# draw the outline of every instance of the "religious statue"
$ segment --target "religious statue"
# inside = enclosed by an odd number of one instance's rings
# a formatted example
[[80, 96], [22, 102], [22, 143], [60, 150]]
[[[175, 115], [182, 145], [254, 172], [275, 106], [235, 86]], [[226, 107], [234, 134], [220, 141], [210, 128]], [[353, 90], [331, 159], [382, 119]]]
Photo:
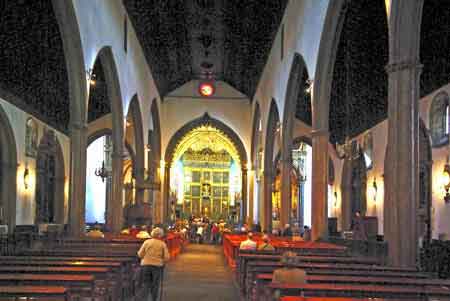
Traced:
[[28, 118], [27, 122], [26, 123], [25, 154], [26, 156], [35, 158], [37, 155], [37, 147], [38, 131], [36, 122], [32, 118]]

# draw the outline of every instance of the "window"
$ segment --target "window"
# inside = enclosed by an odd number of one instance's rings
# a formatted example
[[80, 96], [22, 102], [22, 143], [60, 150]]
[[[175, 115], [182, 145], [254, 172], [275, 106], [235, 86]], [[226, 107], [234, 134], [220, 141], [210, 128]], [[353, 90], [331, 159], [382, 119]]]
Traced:
[[430, 129], [432, 141], [433, 146], [436, 147], [448, 144], [449, 138], [449, 99], [447, 93], [443, 92], [437, 95], [433, 100], [431, 105], [430, 114]]

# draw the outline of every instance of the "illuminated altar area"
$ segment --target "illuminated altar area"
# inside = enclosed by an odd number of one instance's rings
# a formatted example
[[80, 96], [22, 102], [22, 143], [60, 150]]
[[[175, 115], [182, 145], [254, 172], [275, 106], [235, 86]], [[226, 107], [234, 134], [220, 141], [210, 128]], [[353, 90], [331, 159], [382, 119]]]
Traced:
[[173, 162], [170, 169], [170, 199], [172, 214], [172, 218], [188, 218], [192, 216], [204, 216], [216, 220], [220, 219], [238, 221], [242, 197], [242, 181], [241, 164], [238, 152], [232, 141], [220, 130], [210, 125], [203, 125], [192, 130], [183, 137], [176, 148]]

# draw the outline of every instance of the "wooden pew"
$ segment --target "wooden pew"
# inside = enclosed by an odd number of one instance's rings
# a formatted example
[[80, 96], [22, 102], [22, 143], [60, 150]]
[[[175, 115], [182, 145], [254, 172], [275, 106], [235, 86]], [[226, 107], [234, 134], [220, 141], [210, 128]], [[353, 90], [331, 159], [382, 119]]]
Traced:
[[0, 286], [0, 301], [3, 298], [33, 298], [33, 300], [60, 301], [70, 301], [70, 296], [67, 289], [61, 286]]
[[[290, 296], [280, 297], [280, 301], [375, 301], [371, 298], [363, 298], [365, 299], [357, 298], [349, 298], [329, 297], [308, 297]], [[394, 301], [398, 299], [393, 299], [377, 298], [376, 301]], [[410, 301], [423, 301], [423, 299], [407, 299]]]
[[[358, 264], [339, 264], [317, 263], [300, 263], [295, 266], [306, 270], [308, 274], [338, 275], [357, 276], [388, 277], [398, 277], [421, 278], [429, 278], [428, 274], [415, 272], [415, 269], [408, 269], [384, 266], [377, 266]], [[248, 294], [251, 290], [255, 280], [256, 280], [256, 275], [262, 273], [271, 273], [276, 269], [284, 266], [279, 262], [253, 261], [247, 264], [246, 274], [243, 276], [243, 280], [239, 283], [242, 291], [244, 294]]]
[[402, 286], [360, 285], [351, 285], [347, 284], [343, 285], [336, 284], [332, 285], [328, 284], [278, 284], [272, 283], [267, 286], [272, 292], [272, 296], [275, 290], [279, 290], [282, 296], [285, 295], [294, 296], [302, 293], [306, 296], [323, 297], [344, 297], [387, 298], [406, 298], [409, 300], [414, 298], [433, 297], [441, 297], [450, 298], [450, 289], [447, 287], [431, 287], [427, 286], [421, 287], [410, 286], [406, 287]]
[[[374, 277], [358, 276], [360, 277], [352, 276], [339, 276], [307, 275], [307, 280], [308, 284], [319, 283], [333, 285], [343, 285], [347, 284], [354, 285], [386, 285], [403, 286], [428, 287], [450, 287], [450, 280], [434, 279], [401, 278], [389, 277]], [[253, 299], [258, 300], [263, 288], [271, 283], [273, 274], [258, 274], [256, 278], [256, 286], [252, 292]]]
[[[140, 267], [137, 258], [133, 256], [125, 257], [81, 257], [73, 256], [75, 257], [65, 256], [42, 256], [31, 253], [33, 255], [25, 256], [0, 256], [0, 263], [5, 262], [11, 263], [19, 261], [29, 262], [30, 261], [46, 262], [53, 261], [61, 263], [62, 262], [72, 261], [77, 262], [76, 266], [78, 266], [80, 262], [87, 262], [82, 266], [91, 266], [86, 263], [93, 262], [111, 262], [116, 263], [112, 266], [116, 268], [116, 265], [121, 265], [121, 270], [123, 289], [124, 290], [122, 294], [126, 296], [130, 296], [134, 295], [136, 289], [139, 285], [139, 279]], [[93, 266], [105, 266], [105, 264], [100, 265], [95, 263]]]
[[67, 288], [71, 298], [81, 298], [79, 297], [90, 298], [95, 297], [99, 300], [108, 300], [108, 296], [106, 294], [102, 295], [100, 287], [96, 287], [94, 275], [76, 275], [54, 274], [27, 274], [23, 273], [21, 274], [0, 274], [0, 286], [34, 286], [38, 285], [55, 286], [62, 286]]
[[[318, 263], [322, 263], [351, 264], [355, 265], [359, 264], [368, 265], [373, 265], [378, 264], [378, 260], [373, 258], [346, 257], [324, 256], [319, 256], [297, 256], [296, 259], [302, 262]], [[254, 261], [262, 262], [266, 261], [271, 262], [278, 262], [282, 259], [280, 255], [268, 254], [250, 254], [246, 253], [239, 255], [239, 263], [237, 269], [236, 268], [238, 282], [242, 287], [245, 282], [245, 278], [247, 273], [246, 269], [249, 262], [256, 262]], [[407, 271], [412, 271], [412, 269], [401, 269]]]
[[91, 267], [75, 266], [76, 267], [59, 266], [0, 266], [0, 274], [28, 274], [32, 273], [39, 274], [53, 274], [76, 275], [91, 275], [95, 277], [96, 284], [96, 288], [98, 288], [99, 295], [110, 295], [112, 300], [120, 300], [120, 293], [117, 289], [117, 283], [112, 277], [111, 270], [103, 267]]

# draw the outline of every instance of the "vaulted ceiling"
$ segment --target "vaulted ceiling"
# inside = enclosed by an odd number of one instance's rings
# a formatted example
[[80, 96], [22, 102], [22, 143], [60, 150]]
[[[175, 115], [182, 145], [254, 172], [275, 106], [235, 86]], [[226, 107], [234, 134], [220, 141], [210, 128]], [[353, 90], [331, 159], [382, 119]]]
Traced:
[[189, 81], [195, 79], [206, 79], [223, 80], [252, 99], [281, 21], [288, 0], [122, 0], [126, 8], [136, 31], [160, 93], [164, 96]]

